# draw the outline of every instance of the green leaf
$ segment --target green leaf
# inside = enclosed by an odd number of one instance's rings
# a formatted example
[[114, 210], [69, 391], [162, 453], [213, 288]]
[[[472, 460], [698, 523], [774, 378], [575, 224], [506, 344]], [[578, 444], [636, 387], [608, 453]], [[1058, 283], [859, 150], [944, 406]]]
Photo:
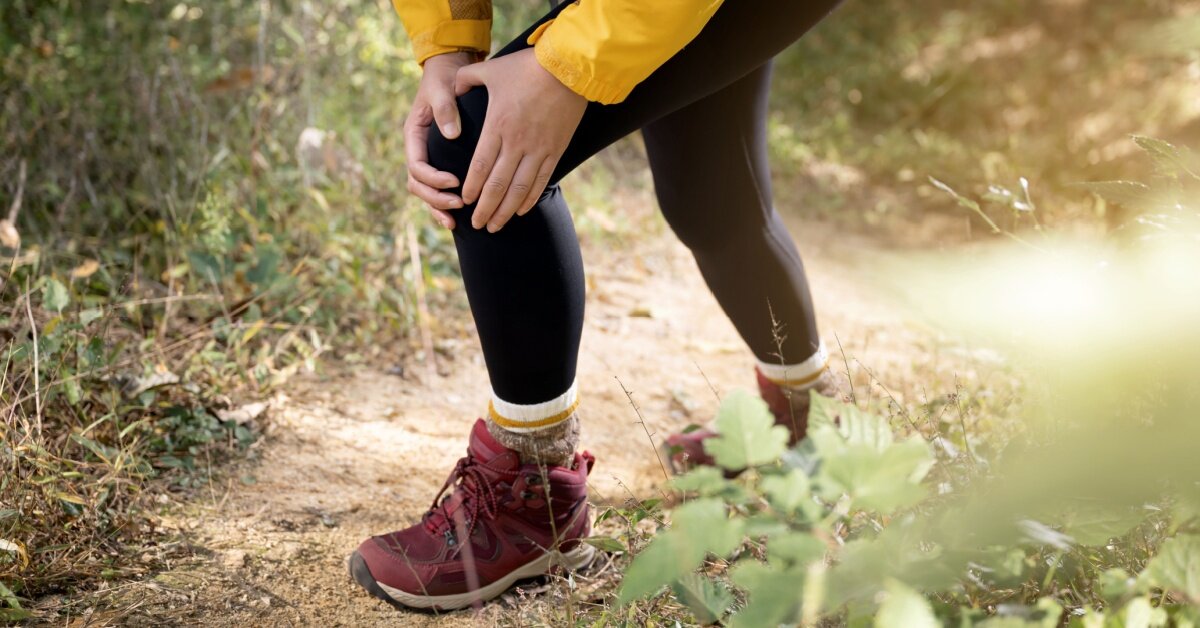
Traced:
[[671, 481], [675, 489], [680, 491], [697, 493], [703, 496], [710, 496], [718, 494], [725, 490], [731, 483], [725, 478], [721, 469], [711, 466], [700, 466], [684, 475], [675, 478]]
[[1193, 602], [1200, 602], [1200, 536], [1182, 535], [1167, 540], [1160, 548], [1158, 556], [1151, 560], [1139, 578], [1141, 584], [1165, 589], [1183, 596]]
[[733, 601], [733, 596], [724, 585], [696, 574], [689, 574], [677, 580], [672, 586], [672, 590], [677, 600], [690, 609], [698, 623], [706, 625], [715, 623], [723, 617]]
[[773, 508], [785, 515], [792, 515], [802, 504], [811, 499], [811, 493], [810, 478], [800, 469], [796, 468], [791, 470], [785, 475], [766, 476], [761, 482], [761, 486]]
[[1087, 503], [1072, 501], [1066, 508], [1067, 512], [1063, 517], [1063, 531], [1072, 537], [1078, 544], [1095, 546], [1104, 545], [1114, 538], [1123, 536], [1144, 520], [1146, 513], [1142, 508], [1127, 508], [1107, 507], [1101, 504]]
[[1200, 486], [1193, 485], [1191, 492], [1181, 493], [1176, 495], [1172, 508], [1172, 512], [1176, 523], [1184, 523], [1194, 518], [1200, 517]]
[[787, 569], [776, 563], [768, 564], [745, 560], [737, 563], [730, 571], [730, 579], [747, 594], [747, 605], [731, 617], [730, 625], [734, 627], [758, 628], [764, 626], [775, 626], [790, 620], [796, 615], [802, 602], [805, 579], [805, 572], [801, 569]]
[[933, 460], [927, 444], [920, 436], [915, 435], [900, 443], [895, 443], [889, 426], [884, 420], [848, 404], [829, 402], [823, 404], [822, 413], [834, 412], [837, 423], [827, 422], [810, 431], [810, 438], [823, 461], [816, 478], [826, 499], [835, 499], [846, 493], [851, 499], [854, 507], [887, 514], [899, 508], [916, 504], [926, 493], [920, 482], [932, 466]]
[[932, 608], [925, 596], [892, 579], [886, 586], [887, 597], [881, 605], [876, 616], [874, 625], [878, 628], [938, 628], [941, 624], [934, 615]]
[[0, 620], [7, 621], [18, 621], [29, 618], [33, 615], [28, 611], [22, 608], [19, 598], [0, 580], [0, 601], [9, 606], [9, 608], [0, 608]]
[[1172, 177], [1187, 173], [1196, 176], [1191, 168], [1195, 166], [1191, 153], [1162, 140], [1143, 136], [1134, 136], [1133, 141], [1154, 159], [1159, 174]]
[[775, 425], [774, 418], [765, 402], [759, 397], [743, 390], [737, 390], [727, 396], [719, 409], [716, 424], [718, 436], [705, 440], [705, 449], [721, 467], [731, 470], [740, 470], [748, 467], [762, 465], [777, 461], [786, 448], [788, 433], [787, 427]]
[[626, 572], [618, 598], [620, 605], [650, 595], [699, 568], [707, 554], [724, 555], [736, 548], [743, 538], [743, 522], [728, 518], [723, 501], [709, 498], [689, 502], [675, 509], [672, 516], [673, 524], [669, 530], [659, 533], [643, 551], [638, 554]]
[[85, 326], [102, 317], [104, 310], [101, 308], [90, 308], [80, 311], [79, 316], [80, 324]]
[[48, 276], [42, 288], [43, 295], [42, 302], [43, 307], [50, 310], [61, 313], [70, 303], [70, 297], [66, 286], [56, 279]]
[[767, 551], [771, 560], [782, 559], [793, 565], [802, 567], [824, 558], [827, 548], [825, 543], [811, 534], [798, 532], [789, 532], [773, 536], [768, 540]]
[[1126, 181], [1104, 181], [1082, 183], [1078, 185], [1110, 203], [1137, 210], [1148, 211], [1156, 209], [1156, 205], [1153, 201], [1153, 195], [1150, 188], [1142, 183]]
[[626, 552], [627, 550], [624, 544], [615, 538], [603, 536], [593, 536], [583, 539], [583, 542], [603, 551], [610, 552]]
[[1167, 612], [1161, 607], [1154, 607], [1147, 596], [1132, 599], [1122, 610], [1120, 615], [1123, 620], [1123, 628], [1154, 628], [1167, 626], [1169, 618]]

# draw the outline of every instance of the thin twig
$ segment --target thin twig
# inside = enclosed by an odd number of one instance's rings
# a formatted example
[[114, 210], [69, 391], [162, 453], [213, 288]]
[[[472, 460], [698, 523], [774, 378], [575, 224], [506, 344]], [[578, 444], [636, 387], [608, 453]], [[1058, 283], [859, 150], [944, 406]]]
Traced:
[[631, 392], [626, 388], [618, 377], [614, 375], [614, 378], [626, 396], [638, 417], [641, 425], [652, 447], [652, 449], [663, 473], [664, 478], [668, 483], [670, 480], [670, 475], [659, 453], [658, 449], [654, 444], [653, 438], [650, 432], [640, 409], [634, 400]]
[[42, 418], [42, 408], [40, 392], [40, 364], [37, 331], [37, 327], [32, 312], [30, 290], [27, 284], [25, 298], [26, 311], [31, 328], [33, 355], [34, 395], [35, 407], [36, 429], [39, 439], [41, 438], [43, 421]]
[[848, 383], [850, 390], [850, 395], [851, 403], [857, 404], [857, 400], [852, 376], [850, 370], [850, 364], [845, 352], [839, 336], [835, 333], [835, 340], [838, 345], [839, 351], [843, 358], [843, 362], [846, 367], [846, 374]]
[[714, 396], [719, 404], [722, 401], [719, 393], [706, 374], [697, 362], [693, 360], [694, 365], [700, 373], [708, 386], [710, 390], [714, 395]]
[[15, 226], [23, 201], [23, 193], [26, 180], [27, 170], [26, 160], [22, 160], [19, 165], [17, 190], [7, 216], [9, 223]]

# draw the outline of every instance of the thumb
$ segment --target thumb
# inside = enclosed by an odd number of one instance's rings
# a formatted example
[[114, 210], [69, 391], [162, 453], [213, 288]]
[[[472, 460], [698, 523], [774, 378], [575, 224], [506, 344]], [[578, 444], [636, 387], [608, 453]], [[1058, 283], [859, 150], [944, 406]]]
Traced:
[[462, 96], [473, 87], [478, 86], [483, 86], [486, 84], [485, 75], [486, 71], [483, 67], [486, 62], [464, 66], [457, 71], [455, 79], [455, 92], [457, 96]]
[[459, 136], [461, 127], [457, 102], [452, 90], [446, 89], [429, 99], [435, 122], [443, 135], [447, 139], [454, 139]]

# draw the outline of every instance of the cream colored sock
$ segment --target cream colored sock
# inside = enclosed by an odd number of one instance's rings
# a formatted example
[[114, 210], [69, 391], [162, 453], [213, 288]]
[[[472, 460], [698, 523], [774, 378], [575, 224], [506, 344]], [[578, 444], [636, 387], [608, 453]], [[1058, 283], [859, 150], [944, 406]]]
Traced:
[[568, 467], [572, 464], [580, 435], [580, 421], [577, 411], [571, 413], [566, 419], [554, 425], [532, 431], [515, 432], [498, 425], [489, 417], [486, 424], [490, 434], [502, 445], [519, 453], [523, 463], [543, 463], [547, 465]]

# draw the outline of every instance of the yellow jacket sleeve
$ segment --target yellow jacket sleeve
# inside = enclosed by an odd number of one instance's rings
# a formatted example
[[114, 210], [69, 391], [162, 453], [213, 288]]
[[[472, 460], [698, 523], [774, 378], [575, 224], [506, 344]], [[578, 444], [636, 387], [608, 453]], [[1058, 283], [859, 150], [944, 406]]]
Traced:
[[391, 0], [400, 17], [412, 43], [414, 54], [418, 62], [423, 64], [429, 57], [449, 52], [472, 51], [484, 56], [490, 52], [490, 35], [492, 20], [491, 0]]
[[620, 103], [641, 82], [695, 37], [721, 5], [722, 0], [577, 0], [574, 4], [565, 8], [554, 21], [544, 25], [530, 36], [529, 43], [534, 44], [538, 62], [570, 89], [590, 100], [606, 104]]

